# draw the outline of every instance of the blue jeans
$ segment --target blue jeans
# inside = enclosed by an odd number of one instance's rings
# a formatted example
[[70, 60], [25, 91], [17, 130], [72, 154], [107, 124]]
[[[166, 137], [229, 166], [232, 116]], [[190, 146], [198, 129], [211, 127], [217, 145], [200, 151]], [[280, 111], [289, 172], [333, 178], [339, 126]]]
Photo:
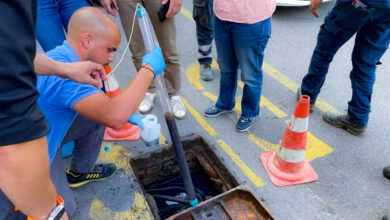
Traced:
[[215, 40], [217, 51], [219, 67], [221, 72], [219, 97], [215, 106], [220, 109], [225, 110], [230, 110], [234, 108], [235, 104], [235, 96], [238, 78], [238, 66], [241, 70], [241, 79], [244, 83], [243, 93], [241, 102], [242, 112], [241, 116], [247, 118], [253, 118], [259, 116], [259, 105], [261, 93], [263, 73], [262, 72], [262, 66], [265, 47], [271, 34], [271, 18], [252, 24], [246, 24], [230, 22], [221, 20], [215, 16], [214, 21]]
[[64, 30], [67, 31], [68, 22], [74, 11], [82, 7], [90, 6], [87, 0], [37, 0], [37, 13], [36, 26], [35, 30], [37, 39], [41, 46], [44, 51], [46, 52], [62, 44], [65, 39], [65, 35]]
[[198, 60], [200, 64], [212, 64], [211, 49], [213, 37], [213, 19], [214, 15], [213, 10], [213, 0], [193, 0], [193, 17], [196, 23], [196, 30], [197, 38], [199, 49], [198, 48], [199, 56]]
[[338, 49], [356, 33], [355, 45], [352, 54], [352, 60], [353, 68], [350, 74], [350, 78], [353, 92], [352, 97], [348, 104], [348, 113], [350, 120], [358, 124], [367, 125], [370, 108], [371, 99], [375, 77], [376, 64], [387, 49], [390, 41], [390, 9], [369, 8], [365, 10], [356, 8], [349, 2], [342, 2], [338, 1], [334, 7], [327, 16], [324, 23], [321, 27], [317, 40], [317, 44], [313, 53], [309, 69], [302, 81], [301, 89], [302, 93], [311, 96], [311, 103], [315, 103], [317, 97], [323, 84], [331, 62]]

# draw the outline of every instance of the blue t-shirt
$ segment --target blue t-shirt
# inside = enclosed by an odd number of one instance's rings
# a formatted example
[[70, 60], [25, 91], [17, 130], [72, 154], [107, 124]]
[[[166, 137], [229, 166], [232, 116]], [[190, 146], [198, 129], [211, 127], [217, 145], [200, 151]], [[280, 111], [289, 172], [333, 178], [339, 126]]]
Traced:
[[[57, 150], [60, 146], [66, 134], [77, 114], [72, 108], [75, 103], [84, 98], [90, 95], [95, 94], [100, 92], [100, 90], [88, 84], [80, 84], [68, 79], [64, 79], [52, 75], [48, 76], [37, 76], [37, 88], [40, 94], [38, 101], [39, 108], [44, 115], [50, 126], [50, 131], [47, 136], [50, 162], [52, 162], [56, 154]], [[58, 46], [54, 49], [46, 53], [47, 56], [57, 61], [70, 63], [71, 62], [78, 62], [79, 60], [78, 56], [70, 44], [64, 41], [63, 45]]]

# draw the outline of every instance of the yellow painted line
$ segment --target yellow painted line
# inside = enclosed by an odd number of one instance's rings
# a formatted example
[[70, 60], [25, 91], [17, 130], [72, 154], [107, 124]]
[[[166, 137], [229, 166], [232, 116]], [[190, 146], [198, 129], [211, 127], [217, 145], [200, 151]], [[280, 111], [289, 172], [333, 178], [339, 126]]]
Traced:
[[205, 91], [204, 93], [203, 91], [203, 95], [210, 99], [211, 100], [215, 102], [217, 101], [218, 97], [213, 94], [209, 92]]
[[[295, 93], [297, 90], [299, 86], [298, 84], [268, 64], [264, 62], [262, 67], [263, 67], [264, 72], [266, 73], [278, 81], [283, 85]], [[317, 108], [324, 112], [333, 112], [339, 114], [339, 111], [333, 107], [321, 98], [317, 98], [316, 105]]]
[[306, 159], [310, 161], [320, 157], [322, 157], [332, 152], [333, 150], [331, 147], [320, 140], [316, 137], [310, 132], [309, 131], [307, 136], [306, 155]]
[[185, 17], [193, 22], [196, 22], [193, 20], [192, 13], [187, 10], [183, 7], [182, 7], [180, 11], [181, 14], [185, 16]]
[[219, 139], [217, 142], [220, 146], [229, 156], [233, 161], [243, 172], [253, 183], [255, 186], [260, 187], [264, 185], [262, 179], [255, 174], [241, 159], [223, 140]]
[[[270, 101], [266, 98], [263, 96], [261, 96], [260, 107], [266, 107], [268, 109], [275, 115], [279, 118], [283, 118], [287, 116], [287, 114]], [[242, 88], [243, 88], [244, 84], [241, 80], [239, 81], [238, 82], [238, 86]], [[238, 101], [237, 102], [238, 104]], [[241, 107], [240, 108], [241, 110]]]
[[160, 133], [159, 140], [159, 144], [162, 145], [167, 144], [166, 138], [164, 137], [162, 133]]
[[[143, 196], [140, 192], [136, 191], [134, 196], [134, 200], [133, 205], [129, 210], [119, 212], [115, 212], [108, 208], [98, 199], [94, 199], [91, 205], [89, 213], [89, 217], [93, 220], [105, 220], [109, 219], [128, 220], [133, 219], [152, 220], [153, 216], [150, 214], [151, 212]], [[122, 195], [125, 196], [127, 195]]]
[[187, 109], [194, 117], [201, 126], [212, 136], [218, 135], [217, 134], [217, 133], [213, 128], [213, 127], [209, 125], [197, 111], [191, 106], [187, 100], [182, 97], [181, 98], [183, 102], [183, 103]]
[[287, 114], [266, 98], [263, 96], [261, 96], [260, 107], [266, 107], [268, 109], [275, 115], [279, 118], [283, 118], [287, 116]]
[[[113, 163], [119, 168], [123, 169], [125, 173], [127, 173], [132, 172], [132, 171], [129, 164], [127, 160], [131, 155], [131, 154], [127, 149], [122, 146], [118, 145], [114, 145], [107, 142], [103, 142], [99, 155], [98, 160], [99, 162], [108, 163], [108, 162]], [[110, 150], [106, 152], [105, 150], [104, 152], [104, 145], [108, 145], [110, 148]]]
[[200, 81], [199, 64], [196, 62], [191, 64], [187, 67], [186, 74], [188, 79], [190, 83], [194, 85], [195, 86], [197, 90], [203, 90], [204, 88], [202, 84], [201, 85]]
[[279, 148], [279, 144], [274, 144], [267, 141], [263, 139], [261, 139], [257, 137], [253, 134], [251, 134], [247, 137], [254, 143], [261, 148], [266, 151], [277, 151]]

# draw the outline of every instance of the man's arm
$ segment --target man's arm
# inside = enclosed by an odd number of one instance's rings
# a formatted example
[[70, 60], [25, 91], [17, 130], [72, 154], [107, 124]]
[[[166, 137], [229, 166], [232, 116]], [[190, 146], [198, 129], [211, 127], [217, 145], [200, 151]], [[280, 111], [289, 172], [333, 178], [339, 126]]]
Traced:
[[[49, 177], [49, 162], [47, 150], [47, 145], [46, 136], [35, 140], [17, 144], [0, 147], [0, 187], [9, 200], [19, 208], [23, 213], [36, 219], [47, 219], [49, 213], [53, 210], [56, 205], [56, 191]], [[61, 219], [67, 219], [66, 215]]]
[[73, 63], [64, 63], [55, 61], [44, 55], [36, 52], [36, 56], [34, 60], [34, 68], [35, 72], [39, 75], [56, 75], [62, 78], [68, 78], [79, 83], [86, 84], [90, 84], [98, 88], [102, 88], [102, 80], [106, 80], [106, 75], [103, 66], [89, 61], [85, 61]]
[[128, 120], [138, 107], [155, 75], [162, 73], [165, 68], [164, 60], [160, 48], [158, 47], [143, 57], [142, 62], [145, 67], [141, 67], [136, 76], [123, 92], [111, 99], [103, 93], [96, 94], [88, 96], [80, 100], [73, 105], [73, 109], [82, 115], [94, 121], [109, 127], [116, 128], [121, 128]]
[[315, 17], [319, 17], [320, 15], [317, 10], [320, 6], [322, 2], [322, 0], [311, 0], [310, 2], [309, 9], [311, 12]]

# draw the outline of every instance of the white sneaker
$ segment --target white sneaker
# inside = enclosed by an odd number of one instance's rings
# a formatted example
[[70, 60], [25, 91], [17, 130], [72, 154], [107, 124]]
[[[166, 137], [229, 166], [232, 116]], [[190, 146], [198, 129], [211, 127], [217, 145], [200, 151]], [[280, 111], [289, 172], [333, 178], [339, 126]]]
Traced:
[[157, 93], [151, 93], [147, 92], [143, 100], [139, 106], [139, 112], [142, 114], [144, 114], [149, 113], [153, 106], [153, 102], [155, 98], [156, 94]]
[[174, 116], [178, 119], [183, 119], [185, 117], [186, 113], [186, 109], [182, 101], [181, 100], [180, 96], [172, 96], [171, 99], [171, 105], [173, 112]]

